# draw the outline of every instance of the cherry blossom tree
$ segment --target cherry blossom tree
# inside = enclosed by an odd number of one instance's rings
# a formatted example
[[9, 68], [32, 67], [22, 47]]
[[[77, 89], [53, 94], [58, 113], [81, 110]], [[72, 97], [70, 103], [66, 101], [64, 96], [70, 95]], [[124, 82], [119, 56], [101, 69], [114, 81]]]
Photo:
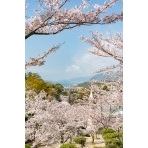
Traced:
[[[109, 9], [110, 9], [118, 2], [122, 0], [106, 0], [103, 5], [96, 4], [92, 7], [86, 0], [82, 0], [82, 4], [75, 6], [72, 8], [67, 7], [67, 4], [71, 4], [71, 0], [38, 0], [37, 3], [39, 4], [39, 8], [34, 9], [35, 14], [34, 16], [30, 16], [27, 12], [27, 7], [29, 7], [29, 3], [26, 2], [25, 8], [26, 10], [25, 34], [25, 39], [27, 39], [34, 35], [51, 35], [59, 33], [64, 30], [69, 29], [71, 29], [82, 25], [101, 24], [99, 25], [114, 23], [118, 21], [123, 19], [123, 14], [122, 10], [117, 14], [112, 13], [110, 14], [107, 13]], [[29, 62], [27, 62], [25, 66], [34, 66], [39, 65], [39, 66], [43, 65], [45, 61], [44, 60], [47, 55], [57, 50], [60, 46], [61, 45], [57, 45], [50, 49], [41, 56], [37, 58], [31, 58]]]
[[97, 138], [97, 135], [98, 131], [103, 128], [112, 128], [115, 130], [119, 130], [121, 127], [122, 129], [122, 114], [123, 113], [119, 114], [119, 111], [122, 107], [122, 93], [121, 91], [117, 91], [117, 87], [119, 90], [119, 83], [115, 82], [110, 82], [108, 85], [109, 89], [107, 90], [103, 90], [103, 89], [99, 87], [93, 81], [91, 84], [91, 91], [88, 104], [87, 106], [88, 108], [88, 123], [87, 130], [90, 134], [92, 138], [92, 142], [94, 142], [94, 140], [95, 134]]
[[72, 140], [73, 136], [77, 135], [79, 131], [83, 128], [83, 129], [87, 127], [87, 115], [86, 108], [80, 105], [72, 105], [72, 107], [69, 103], [65, 102], [61, 102], [55, 101], [50, 102], [46, 100], [42, 99], [46, 97], [46, 93], [42, 92], [40, 94], [36, 95], [34, 99], [26, 98], [26, 142], [31, 142], [33, 147], [40, 145], [49, 145], [55, 143], [63, 143], [67, 141], [68, 139]]
[[[111, 90], [107, 91], [100, 89], [95, 85], [93, 89], [94, 90], [94, 94], [96, 99], [94, 100], [94, 104], [92, 104], [93, 109], [94, 108], [92, 116], [93, 120], [95, 120], [96, 124], [97, 127], [102, 128], [106, 128], [111, 127], [115, 129], [116, 130], [121, 127], [122, 127], [122, 115], [123, 114], [119, 115], [119, 110], [123, 107], [123, 103], [122, 92], [115, 90], [118, 88], [114, 89], [109, 89]], [[116, 83], [117, 85], [119, 84], [117, 83]]]
[[[123, 61], [123, 41], [122, 34], [118, 33], [117, 33], [110, 37], [111, 36], [106, 36], [101, 33], [95, 32], [97, 33], [91, 32], [91, 38], [81, 37], [82, 40], [87, 43], [91, 45], [94, 49], [89, 51], [91, 53], [98, 56], [103, 57], [108, 57], [112, 58], [119, 63], [115, 64], [117, 65], [113, 65], [111, 66], [105, 67], [95, 72], [99, 73], [106, 72], [106, 74], [114, 76], [122, 77]], [[112, 69], [117, 69], [115, 73], [115, 70], [113, 73]]]
[[108, 76], [107, 79], [103, 81], [106, 84], [110, 87], [109, 91], [106, 91], [99, 88], [95, 85], [94, 84], [93, 90], [95, 94], [97, 99], [94, 105], [93, 104], [94, 111], [93, 109], [94, 113], [92, 115], [92, 119], [95, 120], [97, 127], [111, 127], [117, 130], [118, 128], [122, 127], [122, 120], [123, 116], [118, 114], [119, 110], [119, 109], [123, 108], [123, 41], [122, 34], [118, 33], [112, 36], [106, 36], [100, 33], [96, 32], [97, 33], [92, 32], [91, 34], [92, 34], [91, 38], [81, 37], [82, 40], [87, 43], [91, 45], [94, 49], [89, 52], [100, 57], [105, 57], [105, 58], [109, 57], [114, 59], [117, 63], [118, 64], [106, 67], [105, 67], [95, 72], [100, 73], [104, 73], [110, 77], [112, 79], [108, 80]]
[[38, 95], [32, 91], [26, 91], [26, 110], [25, 115], [26, 122], [25, 126], [26, 136], [26, 143], [32, 143], [32, 146], [35, 147], [39, 145], [50, 145], [54, 143], [58, 144], [63, 143], [69, 140], [71, 141], [74, 137], [78, 135], [80, 131], [93, 135], [97, 132], [99, 128], [106, 127], [111, 127], [116, 130], [120, 127], [122, 127], [122, 115], [116, 114], [118, 109], [122, 106], [122, 93], [117, 93], [115, 87], [110, 88], [115, 88], [108, 91], [103, 90], [99, 88], [95, 85], [91, 88], [93, 89], [94, 97], [83, 105], [78, 103], [71, 105], [67, 102], [59, 102], [54, 100], [50, 102], [46, 99], [46, 93], [42, 91]]

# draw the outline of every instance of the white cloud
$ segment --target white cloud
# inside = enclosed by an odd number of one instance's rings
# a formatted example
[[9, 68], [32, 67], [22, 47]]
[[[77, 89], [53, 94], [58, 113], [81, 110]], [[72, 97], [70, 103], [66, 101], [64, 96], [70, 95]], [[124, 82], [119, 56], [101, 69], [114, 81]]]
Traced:
[[[73, 64], [67, 67], [66, 72], [75, 72], [74, 75], [77, 76], [77, 75], [80, 76], [87, 76], [92, 74], [96, 71], [107, 66], [110, 66], [117, 63], [116, 61], [111, 58], [106, 58], [97, 56], [87, 52], [88, 53], [83, 53], [85, 54], [75, 56], [73, 60]], [[73, 73], [70, 74], [73, 75]]]
[[80, 71], [80, 67], [76, 65], [71, 65], [67, 67], [66, 72], [79, 72]]

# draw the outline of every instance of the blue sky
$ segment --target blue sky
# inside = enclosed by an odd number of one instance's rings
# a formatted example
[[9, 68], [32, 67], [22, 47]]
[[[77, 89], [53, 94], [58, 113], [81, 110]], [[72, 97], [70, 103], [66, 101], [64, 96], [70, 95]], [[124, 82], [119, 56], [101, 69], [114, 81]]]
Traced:
[[[98, 31], [103, 33], [107, 33], [122, 32], [123, 28], [123, 26], [122, 22], [118, 22], [118, 23], [107, 25], [102, 25], [84, 26], [78, 27], [71, 30], [66, 30], [62, 32], [55, 35], [51, 35], [47, 36], [44, 35], [40, 36], [36, 35], [31, 37], [26, 40], [25, 45], [25, 57], [26, 61], [28, 61], [30, 57], [36, 57], [40, 54], [42, 55], [43, 53], [49, 49], [54, 45], [65, 42], [66, 43], [61, 46], [61, 48], [54, 53], [50, 54], [46, 59], [46, 63], [42, 66], [30, 67], [27, 68], [26, 72], [30, 72], [28, 71], [39, 73], [44, 80], [59, 80], [68, 79], [76, 77], [80, 77], [92, 75], [94, 71], [98, 70], [100, 68], [108, 65], [112, 65], [115, 61], [109, 58], [104, 58], [93, 55], [88, 52], [88, 50], [92, 49], [92, 47], [82, 41], [79, 37], [82, 36], [90, 37], [90, 31]], [[122, 2], [115, 7], [112, 11], [117, 12], [122, 9]], [[32, 3], [32, 5], [30, 8], [29, 13], [32, 14], [30, 10], [37, 4]], [[93, 5], [98, 0], [91, 0], [93, 1]]]

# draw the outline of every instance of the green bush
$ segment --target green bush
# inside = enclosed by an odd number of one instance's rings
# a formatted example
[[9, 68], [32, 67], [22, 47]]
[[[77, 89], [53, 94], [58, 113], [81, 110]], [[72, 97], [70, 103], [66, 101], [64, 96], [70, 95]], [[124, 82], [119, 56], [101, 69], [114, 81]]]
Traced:
[[116, 139], [110, 139], [106, 140], [105, 144], [106, 142], [106, 148], [123, 148], [123, 143], [120, 141]]
[[86, 138], [81, 136], [77, 137], [74, 138], [74, 142], [77, 142], [75, 143], [82, 145], [80, 146], [84, 147], [86, 142]]
[[108, 128], [106, 128], [101, 131], [101, 132], [105, 141], [106, 147], [107, 148], [123, 148], [123, 132], [116, 132], [112, 129]]
[[113, 129], [109, 128], [105, 128], [101, 130], [101, 133], [103, 136], [108, 133], [115, 133], [115, 131]]
[[107, 133], [102, 137], [105, 139], [109, 139], [116, 138], [116, 134], [114, 133]]
[[107, 133], [102, 137], [105, 139], [109, 139], [118, 138], [118, 139], [122, 138], [122, 134], [123, 136], [122, 132], [117, 132], [115, 133]]
[[62, 148], [77, 148], [75, 144], [63, 144], [59, 147]]
[[31, 148], [31, 145], [29, 144], [25, 144], [25, 148]]
[[103, 90], [109, 91], [108, 87], [105, 85], [103, 88]]
[[105, 141], [106, 147], [107, 148], [123, 148], [123, 142], [117, 139], [108, 139]]

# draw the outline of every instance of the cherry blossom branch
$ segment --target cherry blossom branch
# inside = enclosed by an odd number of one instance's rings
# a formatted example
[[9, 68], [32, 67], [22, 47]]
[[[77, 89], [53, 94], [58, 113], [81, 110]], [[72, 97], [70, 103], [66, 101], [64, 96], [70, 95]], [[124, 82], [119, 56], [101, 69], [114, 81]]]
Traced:
[[41, 56], [40, 56], [37, 58], [30, 58], [30, 61], [25, 64], [25, 67], [33, 66], [37, 66], [38, 65], [39, 66], [44, 65], [45, 61], [44, 60], [48, 55], [54, 52], [58, 49], [59, 49], [62, 44], [65, 44], [63, 43], [61, 44], [60, 44], [56, 46], [53, 47], [46, 52]]
[[116, 3], [120, 1], [121, 0], [115, 0], [105, 1], [103, 6], [101, 6], [97, 4], [94, 5], [94, 9], [87, 12], [83, 12], [83, 10], [89, 7], [88, 3], [84, 0], [82, 1], [82, 5], [81, 5], [69, 10], [64, 8], [63, 11], [61, 8], [69, 1], [67, 0], [63, 1], [59, 0], [41, 0], [43, 1], [39, 1], [41, 9], [45, 10], [42, 13], [40, 10], [40, 12], [36, 10], [36, 16], [26, 19], [25, 39], [26, 39], [35, 34], [42, 34], [46, 35], [58, 33], [59, 31], [57, 30], [61, 30], [61, 31], [65, 29], [65, 25], [68, 28], [73, 28], [81, 25], [98, 24], [106, 24], [113, 23], [119, 20], [123, 20], [123, 13], [119, 14], [114, 14], [108, 15], [100, 19], [100, 15], [104, 13], [109, 9]]
[[119, 34], [116, 34], [115, 33], [114, 37], [107, 37], [98, 32], [96, 33], [91, 32], [92, 36], [90, 39], [83, 37], [81, 37], [82, 40], [87, 43], [94, 47], [95, 47], [95, 49], [88, 52], [92, 52], [90, 53], [100, 56], [107, 57], [111, 57], [120, 62], [123, 63], [122, 54], [123, 54], [122, 52], [123, 44], [123, 40], [122, 40], [118, 37], [117, 39], [117, 35], [119, 36]]
[[99, 70], [94, 73], [103, 73], [110, 70], [120, 67], [120, 62], [119, 64], [106, 67]]
[[91, 38], [81, 37], [82, 40], [87, 43], [93, 47], [94, 47], [94, 49], [89, 51], [91, 53], [98, 56], [105, 57], [110, 57], [119, 62], [118, 64], [110, 66], [108, 66], [104, 68], [102, 68], [95, 72], [96, 73], [105, 73], [106, 77], [106, 81], [108, 79], [113, 80], [112, 78], [116, 79], [116, 81], [122, 81], [121, 79], [123, 75], [122, 70], [123, 72], [123, 41], [122, 34], [118, 33], [116, 33], [112, 36], [106, 36], [101, 33], [95, 32], [97, 33], [91, 32]]

